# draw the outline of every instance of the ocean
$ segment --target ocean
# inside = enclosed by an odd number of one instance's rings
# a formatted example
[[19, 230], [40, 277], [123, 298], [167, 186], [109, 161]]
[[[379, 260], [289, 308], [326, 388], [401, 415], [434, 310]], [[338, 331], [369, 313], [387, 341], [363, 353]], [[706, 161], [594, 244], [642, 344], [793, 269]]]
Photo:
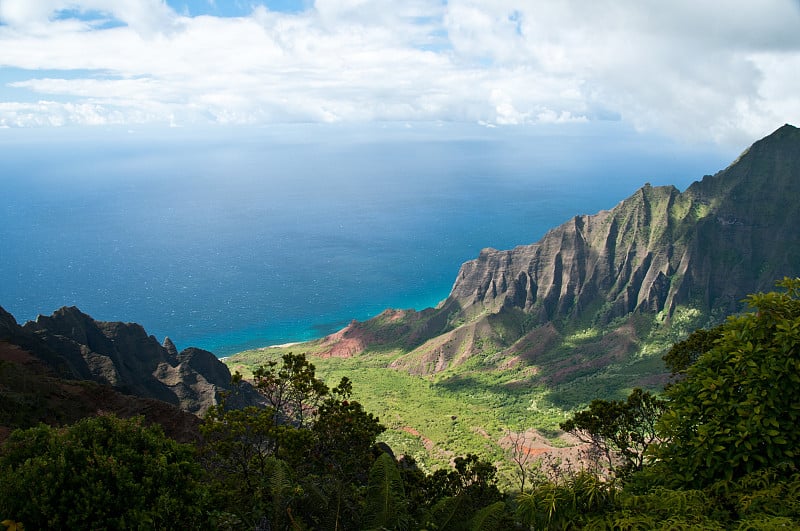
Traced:
[[535, 242], [548, 230], [573, 216], [611, 208], [645, 183], [686, 185], [723, 168], [738, 155], [738, 150], [710, 145], [684, 144], [631, 131], [616, 123], [522, 128], [491, 128], [450, 124], [296, 125], [199, 129], [115, 128], [0, 129], [0, 305], [22, 322], [71, 304], [99, 320], [137, 322], [160, 340], [168, 335], [180, 349], [193, 345], [223, 356], [249, 348], [316, 338], [338, 330], [353, 319], [364, 320], [387, 308], [423, 308], [435, 305], [447, 296], [461, 264], [486, 247], [502, 249]]

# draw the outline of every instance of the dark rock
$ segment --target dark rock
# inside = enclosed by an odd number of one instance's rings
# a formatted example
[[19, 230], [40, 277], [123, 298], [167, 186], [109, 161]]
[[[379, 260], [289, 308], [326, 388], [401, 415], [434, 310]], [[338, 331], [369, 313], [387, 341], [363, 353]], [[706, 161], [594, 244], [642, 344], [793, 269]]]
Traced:
[[13, 316], [0, 306], [0, 339], [8, 339], [20, 333], [21, 329]]
[[176, 359], [178, 356], [178, 351], [176, 347], [172, 341], [169, 337], [165, 337], [164, 342], [163, 340], [162, 346], [164, 347], [171, 358]]
[[[47, 351], [57, 354], [62, 365], [68, 369], [69, 377], [89, 380], [108, 385], [127, 394], [157, 399], [174, 405], [201, 416], [210, 407], [219, 403], [223, 395], [234, 392], [228, 368], [210, 352], [191, 348], [177, 354], [171, 341], [162, 346], [153, 336], [149, 336], [140, 324], [96, 321], [73, 306], [58, 309], [50, 317], [40, 316], [33, 322], [26, 323], [21, 329], [28, 337], [37, 339], [42, 348], [31, 349], [37, 353]], [[260, 404], [261, 397], [248, 383], [242, 383], [237, 391], [235, 402], [240, 405]]]
[[167, 435], [181, 442], [198, 441], [200, 436], [199, 429], [200, 420], [197, 416], [159, 400], [137, 397], [123, 394], [109, 386], [89, 381], [78, 382], [74, 380], [61, 378], [49, 363], [42, 360], [41, 355], [30, 351], [12, 342], [23, 336], [15, 336], [12, 340], [0, 339], [0, 365], [3, 378], [0, 402], [0, 443], [14, 428], [27, 428], [42, 423], [58, 426], [75, 422], [85, 417], [112, 414], [125, 418], [142, 416], [147, 424], [156, 423], [161, 425]]

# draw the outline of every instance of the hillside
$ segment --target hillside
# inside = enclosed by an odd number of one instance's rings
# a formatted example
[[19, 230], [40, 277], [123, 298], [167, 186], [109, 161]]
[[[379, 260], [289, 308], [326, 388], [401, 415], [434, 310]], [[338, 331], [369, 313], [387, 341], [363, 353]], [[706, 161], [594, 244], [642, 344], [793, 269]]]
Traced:
[[[0, 429], [27, 426], [41, 422], [63, 424], [103, 412], [113, 412], [123, 416], [143, 415], [150, 421], [164, 425], [168, 433], [181, 440], [195, 438], [200, 416], [210, 407], [219, 403], [220, 393], [232, 391], [230, 371], [212, 353], [191, 347], [179, 352], [168, 338], [162, 346], [138, 324], [96, 321], [76, 308], [61, 308], [49, 316], [44, 316], [20, 326], [11, 314], [0, 307]], [[246, 382], [228, 402], [240, 406], [261, 403], [262, 399]]]
[[709, 324], [741, 309], [741, 301], [746, 294], [770, 289], [779, 278], [800, 272], [800, 204], [800, 130], [787, 124], [749, 148], [726, 169], [692, 184], [683, 193], [672, 186], [653, 187], [647, 184], [610, 210], [575, 217], [548, 232], [539, 242], [506, 250], [484, 249], [477, 258], [462, 265], [448, 298], [436, 308], [422, 311], [388, 311], [365, 323], [356, 322], [318, 343], [320, 356], [352, 356], [369, 350], [399, 349], [405, 353], [390, 365], [417, 374], [435, 373], [479, 360], [483, 367], [535, 366], [548, 383], [561, 383], [591, 373], [641, 352], [642, 346], [665, 334], [667, 341], [697, 326]]

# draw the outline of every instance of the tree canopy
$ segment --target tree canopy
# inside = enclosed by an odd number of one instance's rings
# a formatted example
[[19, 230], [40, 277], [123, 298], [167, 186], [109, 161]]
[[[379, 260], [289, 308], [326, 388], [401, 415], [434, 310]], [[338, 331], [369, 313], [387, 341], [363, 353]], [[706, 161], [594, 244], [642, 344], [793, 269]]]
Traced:
[[196, 461], [193, 448], [167, 438], [159, 426], [144, 426], [141, 419], [124, 420], [113, 416], [100, 416], [82, 420], [67, 428], [59, 429], [44, 425], [14, 432], [0, 452], [0, 515], [23, 523], [29, 529], [64, 529], [197, 528], [208, 521], [209, 494], [202, 481], [202, 471]]
[[747, 300], [752, 312], [729, 319], [720, 329], [721, 335], [686, 371], [686, 377], [666, 390], [670, 405], [659, 425], [664, 441], [655, 454], [677, 483], [694, 486], [703, 486], [719, 479], [735, 479], [760, 469], [786, 462], [800, 466], [800, 431], [797, 424], [800, 419], [800, 279], [785, 279], [779, 283], [782, 291], [750, 295]]

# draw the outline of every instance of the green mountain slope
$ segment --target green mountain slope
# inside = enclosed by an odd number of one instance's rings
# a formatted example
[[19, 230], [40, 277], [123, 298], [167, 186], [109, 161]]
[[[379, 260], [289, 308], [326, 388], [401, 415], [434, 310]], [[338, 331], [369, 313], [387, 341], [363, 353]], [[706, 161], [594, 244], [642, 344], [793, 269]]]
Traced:
[[739, 310], [745, 294], [770, 289], [776, 279], [800, 272], [800, 202], [800, 130], [787, 124], [753, 146], [728, 168], [693, 184], [681, 194], [675, 187], [653, 187], [648, 184], [610, 210], [574, 218], [548, 232], [539, 242], [503, 251], [488, 249], [462, 266], [449, 296], [438, 308], [421, 312], [387, 312], [367, 323], [356, 323], [325, 341], [328, 355], [348, 355], [393, 344], [409, 351], [391, 365], [419, 374], [439, 372], [477, 357], [498, 367], [519, 363], [540, 365], [548, 360], [545, 370], [559, 382], [570, 375], [558, 373], [559, 360], [547, 354], [581, 345], [606, 354], [590, 360], [570, 348], [577, 375], [634, 353], [655, 331], [647, 319], [658, 316], [662, 332], [675, 324], [689, 327], [718, 320]]
[[[725, 170], [694, 183], [682, 193], [674, 187], [645, 186], [611, 209], [587, 216], [578, 216], [548, 232], [539, 242], [509, 250], [486, 249], [461, 267], [449, 297], [437, 307], [424, 310], [387, 310], [369, 321], [357, 322], [326, 338], [285, 349], [265, 349], [236, 355], [225, 362], [241, 372], [289, 350], [314, 354], [321, 374], [334, 378], [350, 376], [366, 409], [379, 415], [391, 429], [387, 436], [398, 451], [441, 461], [447, 452], [478, 451], [493, 458], [502, 458], [504, 437], [510, 430], [521, 433], [533, 427], [553, 431], [568, 413], [596, 398], [624, 398], [633, 386], [660, 390], [668, 377], [660, 357], [671, 345], [699, 326], [709, 326], [742, 309], [741, 300], [749, 293], [771, 290], [777, 278], [800, 275], [800, 130], [788, 124], [752, 146]], [[554, 451], [540, 442], [531, 452]]]

